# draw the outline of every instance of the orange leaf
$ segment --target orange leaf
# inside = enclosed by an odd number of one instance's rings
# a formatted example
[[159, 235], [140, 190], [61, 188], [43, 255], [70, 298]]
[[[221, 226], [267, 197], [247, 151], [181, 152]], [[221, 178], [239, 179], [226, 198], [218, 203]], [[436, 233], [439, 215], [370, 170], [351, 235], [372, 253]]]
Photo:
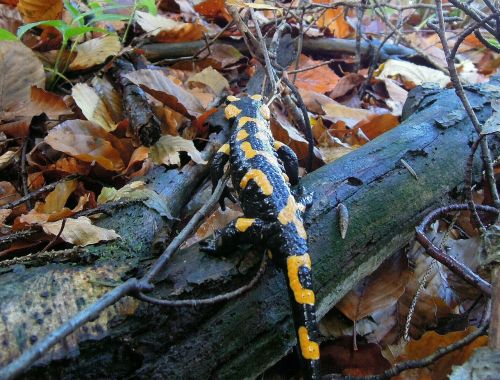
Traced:
[[[338, 38], [345, 38], [349, 36], [353, 33], [354, 29], [348, 24], [344, 16], [344, 9], [341, 7], [337, 7], [339, 8], [329, 9], [318, 19], [317, 24], [319, 28], [326, 28], [333, 35]], [[328, 4], [332, 2], [329, 0], [313, 0], [313, 3], [322, 4]]]
[[146, 12], [137, 11], [135, 17], [137, 22], [144, 31], [152, 35], [157, 42], [186, 42], [199, 40], [203, 38], [203, 34], [206, 30], [203, 26], [199, 24], [178, 22], [160, 15], [156, 15], [156, 16]]
[[86, 162], [91, 162], [95, 161], [107, 170], [118, 171], [124, 170], [125, 166], [121, 156], [124, 148], [121, 141], [92, 122], [80, 120], [68, 120], [53, 128], [45, 138], [45, 142], [55, 149]]
[[[300, 89], [314, 91], [320, 93], [324, 93], [333, 90], [339, 81], [339, 77], [327, 66], [320, 66], [313, 69], [297, 73], [296, 86]], [[299, 68], [306, 68], [322, 62], [316, 61], [304, 55], [300, 55]]]
[[[427, 377], [434, 380], [444, 379], [448, 377], [447, 375], [451, 373], [451, 369], [453, 365], [461, 365], [469, 358], [476, 348], [487, 345], [488, 340], [487, 336], [481, 336], [460, 350], [456, 350], [446, 355], [428, 367], [405, 372], [405, 376], [398, 376], [393, 379], [423, 378]], [[426, 332], [420, 340], [413, 340], [409, 342], [405, 349], [405, 353], [397, 358], [397, 362], [420, 359], [434, 353], [440, 348], [445, 347], [465, 337], [474, 331], [475, 327], [470, 327], [464, 331], [451, 332], [445, 335], [441, 335], [433, 331]], [[412, 375], [417, 377], [407, 377]]]
[[203, 16], [209, 20], [216, 20], [221, 18], [226, 20], [229, 23], [232, 19], [225, 7], [225, 3], [224, 0], [206, 0], [201, 2], [194, 6], [194, 8], [199, 14]]
[[17, 7], [22, 16], [25, 23], [29, 23], [41, 21], [46, 20], [56, 20], [61, 19], [63, 7], [63, 0], [19, 0]]
[[399, 125], [399, 118], [391, 114], [383, 114], [379, 115], [375, 114], [376, 115], [370, 115], [365, 119], [357, 123], [354, 128], [354, 132], [361, 129], [366, 136], [371, 140], [377, 137], [383, 133]]

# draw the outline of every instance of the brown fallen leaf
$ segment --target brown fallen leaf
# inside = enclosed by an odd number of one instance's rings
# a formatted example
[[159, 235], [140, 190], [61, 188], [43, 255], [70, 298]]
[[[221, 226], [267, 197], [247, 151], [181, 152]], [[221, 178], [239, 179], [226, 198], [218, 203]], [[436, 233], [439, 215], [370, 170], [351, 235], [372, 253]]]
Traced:
[[445, 87], [450, 81], [449, 77], [440, 71], [438, 70], [419, 65], [406, 61], [391, 59], [389, 59], [379, 67], [375, 73], [375, 77], [379, 79], [394, 78], [399, 78], [407, 90], [411, 89], [426, 82], [436, 83], [442, 87]]
[[210, 88], [216, 95], [220, 96], [225, 89], [229, 88], [229, 82], [216, 70], [211, 67], [208, 67], [200, 72], [195, 74], [189, 78], [187, 82], [199, 82], [204, 84]]
[[174, 136], [166, 135], [161, 137], [159, 141], [154, 145], [150, 149], [149, 157], [157, 164], [174, 165], [180, 165], [180, 159], [179, 152], [183, 151], [187, 153], [193, 161], [199, 164], [206, 164], [207, 162], [202, 158], [200, 153], [196, 148], [192, 140], [187, 140], [179, 136]]
[[9, 150], [0, 155], [0, 170], [2, 170], [9, 166], [18, 156], [18, 155], [20, 151], [19, 149], [14, 149], [16, 150]]
[[125, 168], [124, 162], [121, 156], [127, 153], [123, 142], [119, 139], [105, 131], [97, 125], [89, 121], [77, 120], [69, 120], [60, 124], [51, 130], [45, 138], [45, 142], [50, 145], [53, 149], [60, 151], [86, 162], [96, 162], [107, 170], [120, 171]]
[[[121, 238], [114, 230], [98, 227], [92, 224], [89, 218], [85, 217], [80, 217], [76, 219], [68, 218], [67, 217], [64, 228], [59, 237], [66, 242], [79, 246], [85, 246], [98, 243], [104, 241], [109, 241]], [[61, 220], [54, 222], [46, 223], [42, 225], [44, 232], [57, 236], [60, 231], [63, 221]]]
[[16, 118], [21, 117], [26, 118], [30, 118], [34, 116], [40, 115], [43, 113], [52, 119], [58, 119], [60, 116], [65, 115], [72, 114], [72, 112], [61, 97], [57, 95], [34, 86], [31, 86], [31, 94], [30, 98], [20, 102], [13, 107], [13, 111], [5, 113], [5, 116], [11, 118], [15, 117]]
[[355, 134], [358, 130], [362, 130], [365, 135], [371, 140], [379, 136], [385, 132], [399, 125], [399, 118], [392, 114], [386, 113], [388, 114], [374, 115], [370, 115], [365, 119], [359, 122], [354, 126], [353, 131]]
[[143, 69], [132, 72], [126, 75], [127, 79], [140, 86], [142, 89], [174, 110], [192, 119], [201, 115], [205, 110], [197, 98], [183, 88], [168, 77], [162, 72], [158, 70]]
[[93, 88], [100, 98], [105, 104], [106, 108], [110, 115], [113, 121], [117, 123], [123, 120], [123, 110], [122, 97], [119, 93], [113, 86], [105, 77], [101, 78], [96, 76], [92, 79], [91, 84]]
[[93, 39], [79, 44], [76, 48], [76, 56], [69, 66], [69, 70], [83, 70], [104, 63], [108, 57], [117, 55], [121, 49], [121, 42], [116, 34], [109, 35]]
[[[297, 73], [297, 78], [295, 84], [300, 90], [307, 90], [319, 93], [325, 93], [334, 89], [340, 79], [328, 66], [324, 65], [305, 71]], [[321, 61], [316, 61], [302, 54], [299, 60], [299, 68], [301, 69], [317, 65]]]
[[94, 89], [85, 83], [79, 83], [72, 87], [72, 96], [75, 102], [87, 119], [101, 126], [107, 133], [115, 130], [117, 125], [112, 118], [110, 113], [107, 108], [106, 103], [102, 100]]
[[156, 42], [161, 42], [165, 43], [172, 42], [184, 42], [201, 40], [206, 29], [200, 24], [178, 22], [160, 15], [153, 15], [147, 12], [136, 11], [135, 16], [136, 21], [145, 32], [153, 36]]
[[[325, 28], [335, 37], [340, 38], [346, 38], [352, 35], [354, 31], [354, 29], [346, 20], [344, 16], [344, 7], [339, 7], [337, 8], [327, 9], [325, 13], [317, 20], [318, 27], [322, 29]], [[329, 0], [313, 0], [313, 3], [322, 4], [329, 4], [332, 2]]]
[[[472, 354], [476, 348], [486, 346], [488, 341], [488, 336], [481, 336], [468, 345], [458, 350], [451, 352], [430, 365], [426, 367], [407, 371], [393, 378], [397, 380], [414, 379], [428, 379], [437, 380], [446, 379], [451, 372], [452, 366], [463, 364]], [[406, 345], [404, 353], [396, 359], [396, 363], [409, 360], [417, 360], [432, 354], [436, 352], [439, 348], [445, 347], [465, 337], [474, 331], [475, 327], [470, 327], [464, 331], [451, 332], [445, 335], [441, 335], [433, 331], [428, 331], [418, 340], [412, 340]]]
[[[0, 28], [4, 29], [14, 34], [15, 34], [17, 30], [23, 23], [22, 18], [19, 12], [15, 7], [17, 4], [17, 0], [8, 0], [10, 1], [2, 0], [0, 6]], [[11, 1], [11, 3], [8, 2]]]
[[19, 0], [17, 7], [22, 16], [25, 23], [29, 23], [47, 20], [57, 20], [61, 19], [63, 8], [63, 0]]
[[5, 113], [15, 111], [14, 107], [29, 101], [31, 97], [31, 87], [34, 86], [41, 88], [45, 88], [45, 76], [42, 63], [38, 59], [33, 52], [19, 41], [0, 41], [0, 71], [2, 74], [0, 77], [0, 103], [0, 120], [5, 119]]
[[408, 264], [406, 258], [402, 255], [397, 255], [392, 260], [388, 260], [373, 273], [364, 279], [352, 290], [348, 293], [342, 299], [336, 306], [343, 314], [353, 321], [358, 321], [368, 316], [379, 309], [383, 309], [395, 304], [404, 292], [409, 274]]
[[206, 19], [211, 20], [223, 19], [229, 23], [232, 19], [225, 7], [225, 3], [224, 0], [204, 0], [195, 5], [194, 8], [198, 13], [206, 18]]

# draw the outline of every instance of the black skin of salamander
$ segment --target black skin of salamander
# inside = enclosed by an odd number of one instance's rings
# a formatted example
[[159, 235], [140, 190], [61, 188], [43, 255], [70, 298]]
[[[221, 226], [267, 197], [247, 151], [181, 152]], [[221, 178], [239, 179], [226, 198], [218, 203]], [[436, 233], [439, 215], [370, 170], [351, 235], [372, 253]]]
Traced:
[[[243, 232], [237, 228], [237, 221], [232, 222], [222, 230], [216, 231], [214, 239], [204, 242], [202, 250], [215, 254], [229, 254], [239, 243], [249, 243], [270, 250], [273, 260], [284, 270], [290, 286], [287, 269], [287, 257], [308, 255], [307, 239], [300, 236], [294, 223], [282, 224], [278, 219], [279, 214], [287, 204], [288, 199], [291, 194], [301, 209], [296, 212], [297, 221], [302, 225], [302, 219], [305, 208], [311, 204], [312, 196], [304, 193], [301, 188], [293, 194], [290, 186], [298, 183], [298, 160], [293, 151], [286, 145], [281, 145], [276, 151], [274, 139], [271, 134], [268, 121], [263, 115], [261, 110], [262, 102], [247, 96], [229, 103], [241, 111], [234, 118], [232, 134], [229, 141], [229, 151], [220, 151], [215, 155], [211, 170], [212, 183], [214, 188], [223, 174], [225, 165], [229, 160], [231, 169], [231, 178], [243, 210], [245, 218], [255, 218], [254, 222]], [[296, 302], [292, 288], [288, 286], [296, 335], [300, 326], [305, 326], [310, 340], [316, 345], [318, 341], [318, 334], [315, 305]], [[273, 189], [271, 194], [266, 195], [261, 187], [253, 180], [249, 180], [245, 188], [239, 187], [243, 178], [251, 169], [258, 169], [264, 173]], [[298, 348], [305, 379], [320, 379], [319, 357], [315, 360], [303, 358], [300, 345]], [[312, 270], [306, 266], [298, 266], [298, 276], [301, 286], [312, 291]], [[258, 154], [251, 158], [247, 158], [241, 144], [247, 141], [255, 151], [264, 152], [269, 156]], [[248, 121], [239, 129], [238, 124], [242, 117], [250, 117], [258, 120], [265, 128], [259, 128], [254, 121]], [[244, 128], [249, 136], [239, 141], [237, 133]], [[221, 199], [222, 206], [226, 197], [230, 196], [227, 188]]]

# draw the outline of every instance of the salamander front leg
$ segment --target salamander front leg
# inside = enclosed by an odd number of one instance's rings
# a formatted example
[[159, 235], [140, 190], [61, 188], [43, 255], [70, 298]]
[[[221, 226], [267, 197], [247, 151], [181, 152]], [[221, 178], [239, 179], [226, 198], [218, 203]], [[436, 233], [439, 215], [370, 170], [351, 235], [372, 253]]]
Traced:
[[218, 255], [226, 255], [234, 251], [237, 245], [247, 243], [258, 244], [262, 242], [267, 234], [268, 229], [266, 224], [261, 219], [253, 218], [246, 218], [242, 217], [233, 221], [223, 229], [215, 231], [213, 239], [208, 239], [204, 241], [200, 242], [201, 247], [201, 251]]
[[[229, 144], [225, 143], [227, 144], [222, 145], [215, 155], [213, 161], [211, 168], [211, 173], [212, 191], [214, 190], [218, 182], [222, 177], [224, 173], [224, 168], [229, 159], [230, 149]], [[225, 210], [225, 202], [224, 204], [225, 197], [233, 202], [237, 202], [235, 198], [227, 186], [224, 189], [219, 201], [220, 206], [223, 211]]]
[[284, 144], [278, 141], [275, 141], [274, 146], [275, 150], [278, 155], [279, 159], [283, 162], [283, 167], [284, 165], [286, 175], [287, 175], [292, 186], [297, 184], [299, 179], [298, 170], [299, 165], [298, 164], [298, 159], [295, 153], [291, 148]]

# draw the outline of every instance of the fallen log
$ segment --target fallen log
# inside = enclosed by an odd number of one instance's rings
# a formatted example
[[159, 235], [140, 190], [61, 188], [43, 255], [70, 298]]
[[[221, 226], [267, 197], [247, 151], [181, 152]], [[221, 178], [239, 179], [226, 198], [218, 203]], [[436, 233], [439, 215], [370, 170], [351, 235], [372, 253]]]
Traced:
[[[392, 253], [403, 246], [412, 238], [415, 226], [428, 211], [437, 206], [457, 201], [463, 182], [465, 159], [476, 135], [453, 90], [423, 89], [412, 92], [411, 101], [405, 105], [406, 121], [372, 142], [303, 178], [301, 183], [307, 190], [314, 191], [314, 202], [306, 217], [318, 304], [318, 315], [323, 316], [350, 289], [362, 278], [372, 272]], [[150, 305], [126, 298], [69, 337], [26, 374], [24, 378], [113, 378], [122, 377], [145, 378], [254, 378], [279, 359], [295, 344], [284, 276], [276, 268], [268, 270], [259, 284], [244, 296], [227, 303], [207, 306], [172, 308]], [[2, 343], [0, 363], [5, 365], [60, 324], [76, 311], [83, 308], [113, 286], [131, 276], [140, 274], [154, 259], [149, 251], [155, 234], [165, 223], [155, 212], [141, 205], [134, 205], [99, 223], [115, 230], [123, 237], [121, 241], [86, 249], [79, 262], [71, 264], [55, 263], [30, 268], [17, 266], [3, 269], [0, 273], [0, 336]], [[197, 245], [176, 254], [153, 294], [157, 297], [182, 298], [205, 297], [233, 289], [248, 281], [256, 271], [260, 253], [242, 251], [229, 258], [211, 257], [199, 252]], [[176, 216], [205, 172], [206, 168], [191, 166], [152, 177], [152, 187], [170, 195], [172, 215]], [[500, 98], [499, 80], [468, 90], [468, 96], [482, 121], [491, 114], [490, 101]], [[349, 226], [345, 240], [340, 237], [336, 208], [340, 201], [349, 209]], [[500, 142], [496, 140], [491, 143], [494, 155], [500, 154]], [[417, 178], [401, 163], [405, 160], [417, 174]], [[197, 175], [183, 176], [188, 171]]]
[[[164, 59], [171, 59], [187, 57], [191, 57], [203, 49], [206, 45], [206, 41], [191, 41], [193, 42], [171, 43], [160, 43], [146, 44], [140, 47], [147, 59], [153, 62]], [[331, 57], [338, 56], [342, 54], [356, 54], [356, 40], [333, 38], [306, 38], [303, 42], [303, 51], [308, 54], [316, 55], [324, 57]], [[415, 57], [417, 53], [413, 49], [402, 46], [386, 43], [381, 48], [379, 57], [379, 62], [383, 62], [388, 59], [410, 59]], [[370, 59], [381, 44], [379, 41], [361, 41], [360, 52], [363, 58]], [[217, 43], [230, 44], [244, 54], [248, 54], [248, 49], [243, 41], [228, 39], [221, 39]], [[294, 45], [296, 44], [296, 40], [294, 40]]]

